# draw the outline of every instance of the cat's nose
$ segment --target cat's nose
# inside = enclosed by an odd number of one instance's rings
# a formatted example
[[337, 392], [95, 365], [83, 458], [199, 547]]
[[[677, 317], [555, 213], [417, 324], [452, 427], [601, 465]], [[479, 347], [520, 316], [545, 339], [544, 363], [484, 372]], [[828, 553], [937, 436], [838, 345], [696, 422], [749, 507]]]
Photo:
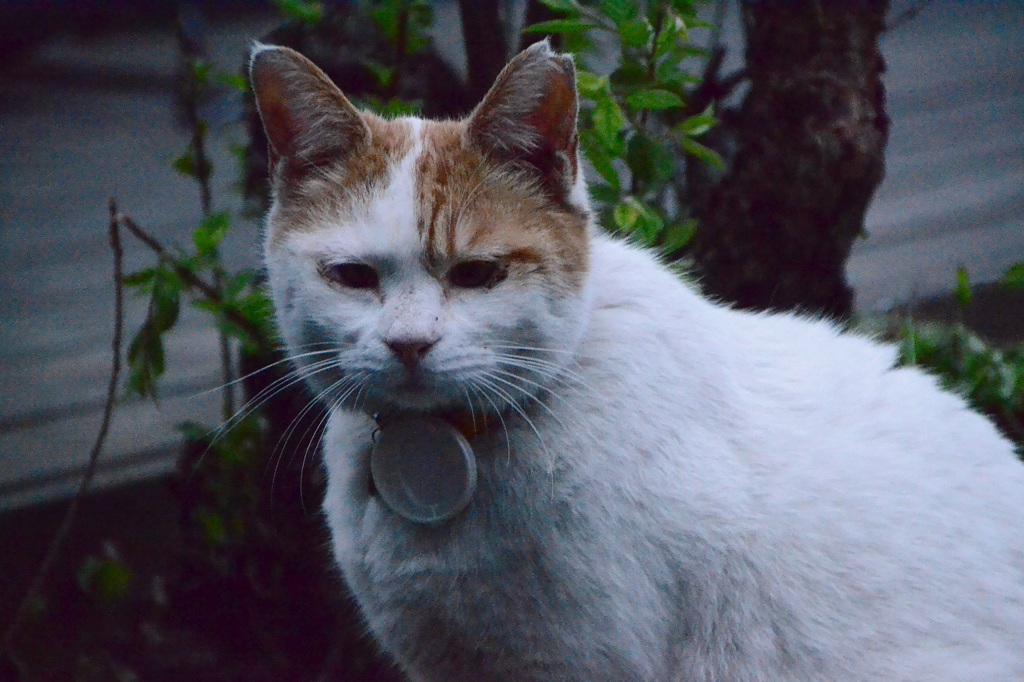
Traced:
[[414, 368], [419, 364], [429, 351], [435, 344], [437, 340], [413, 339], [403, 339], [401, 340], [391, 340], [385, 341], [386, 345], [392, 350], [403, 365], [410, 369]]

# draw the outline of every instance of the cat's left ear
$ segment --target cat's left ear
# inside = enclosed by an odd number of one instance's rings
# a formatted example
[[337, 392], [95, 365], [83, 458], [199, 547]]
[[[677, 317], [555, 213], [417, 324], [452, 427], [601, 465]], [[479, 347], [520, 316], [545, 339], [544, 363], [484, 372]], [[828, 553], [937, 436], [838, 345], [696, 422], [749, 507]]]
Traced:
[[514, 58], [499, 75], [491, 89], [471, 115], [468, 128], [470, 142], [500, 161], [515, 163], [537, 173], [544, 187], [557, 202], [565, 201], [572, 191], [578, 172], [578, 136], [577, 127], [578, 101], [574, 63], [571, 57], [553, 52], [546, 40], [533, 45]]

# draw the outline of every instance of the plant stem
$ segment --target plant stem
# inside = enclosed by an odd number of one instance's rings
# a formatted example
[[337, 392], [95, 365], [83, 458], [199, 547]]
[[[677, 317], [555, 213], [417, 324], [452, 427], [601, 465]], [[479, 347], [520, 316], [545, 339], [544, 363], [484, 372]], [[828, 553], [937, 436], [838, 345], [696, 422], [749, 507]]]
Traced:
[[189, 270], [179, 265], [174, 257], [153, 237], [136, 223], [128, 216], [118, 213], [115, 217], [116, 222], [125, 228], [154, 252], [161, 261], [169, 265], [183, 282], [200, 293], [209, 301], [220, 306], [226, 319], [246, 332], [250, 337], [254, 344], [260, 347], [269, 347], [269, 341], [258, 327], [254, 326], [249, 320], [230, 308], [224, 309], [222, 295], [216, 287], [202, 279]]
[[[212, 193], [210, 182], [212, 167], [207, 154], [205, 142], [206, 134], [206, 125], [199, 113], [199, 106], [204, 84], [196, 75], [193, 69], [189, 68], [184, 95], [184, 103], [189, 127], [191, 131], [191, 145], [195, 162], [195, 177], [200, 189], [202, 211], [204, 219], [212, 214]], [[222, 374], [223, 417], [226, 422], [235, 413], [234, 386], [234, 365], [229, 337], [223, 329], [219, 329], [219, 343]], [[192, 64], [201, 57], [203, 51], [188, 43], [179, 17], [178, 41], [182, 56]], [[220, 299], [222, 295], [223, 280], [218, 250], [214, 250], [213, 257], [215, 263], [213, 287]]]
[[113, 256], [113, 273], [115, 293], [115, 318], [112, 346], [112, 365], [101, 424], [89, 456], [88, 462], [75, 495], [72, 499], [62, 521], [19, 604], [14, 616], [4, 636], [3, 645], [11, 661], [15, 660], [13, 653], [14, 639], [28, 612], [31, 602], [40, 591], [60, 552], [76, 517], [82, 501], [94, 477], [99, 457], [106, 439], [116, 398], [121, 366], [121, 352], [124, 311], [123, 298], [123, 252], [120, 236], [118, 214], [115, 202], [112, 198], [109, 203], [110, 219], [108, 233]]

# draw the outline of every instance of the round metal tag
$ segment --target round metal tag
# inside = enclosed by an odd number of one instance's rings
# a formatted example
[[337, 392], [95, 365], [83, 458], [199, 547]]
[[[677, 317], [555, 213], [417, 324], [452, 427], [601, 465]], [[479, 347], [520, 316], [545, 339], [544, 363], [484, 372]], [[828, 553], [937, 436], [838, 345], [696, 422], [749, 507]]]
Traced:
[[390, 416], [383, 422], [371, 453], [371, 474], [378, 494], [395, 513], [413, 522], [424, 524], [439, 524], [449, 520], [465, 508], [473, 497], [477, 481], [477, 468], [473, 450], [463, 434], [442, 419], [419, 415]]

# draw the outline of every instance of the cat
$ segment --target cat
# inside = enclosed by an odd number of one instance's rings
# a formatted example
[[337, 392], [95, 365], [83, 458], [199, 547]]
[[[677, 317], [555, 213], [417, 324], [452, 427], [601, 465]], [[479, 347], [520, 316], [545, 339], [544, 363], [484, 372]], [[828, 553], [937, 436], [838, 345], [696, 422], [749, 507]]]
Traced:
[[[1024, 681], [1024, 467], [997, 428], [919, 369], [896, 367], [895, 348], [796, 314], [745, 313], [705, 299], [649, 252], [596, 228], [579, 159], [574, 61], [540, 42], [515, 57], [469, 117], [462, 121], [388, 120], [357, 110], [316, 66], [290, 49], [257, 45], [251, 57], [251, 82], [270, 145], [273, 202], [267, 218], [265, 258], [280, 328], [294, 363], [331, 414], [322, 445], [328, 483], [323, 506], [336, 560], [374, 636], [411, 680], [761, 681]], [[386, 414], [419, 415], [460, 434], [461, 454], [439, 445], [418, 425], [401, 450], [469, 496], [447, 518], [411, 520], [375, 487], [378, 440], [389, 436]], [[459, 479], [475, 465], [475, 488]]]

